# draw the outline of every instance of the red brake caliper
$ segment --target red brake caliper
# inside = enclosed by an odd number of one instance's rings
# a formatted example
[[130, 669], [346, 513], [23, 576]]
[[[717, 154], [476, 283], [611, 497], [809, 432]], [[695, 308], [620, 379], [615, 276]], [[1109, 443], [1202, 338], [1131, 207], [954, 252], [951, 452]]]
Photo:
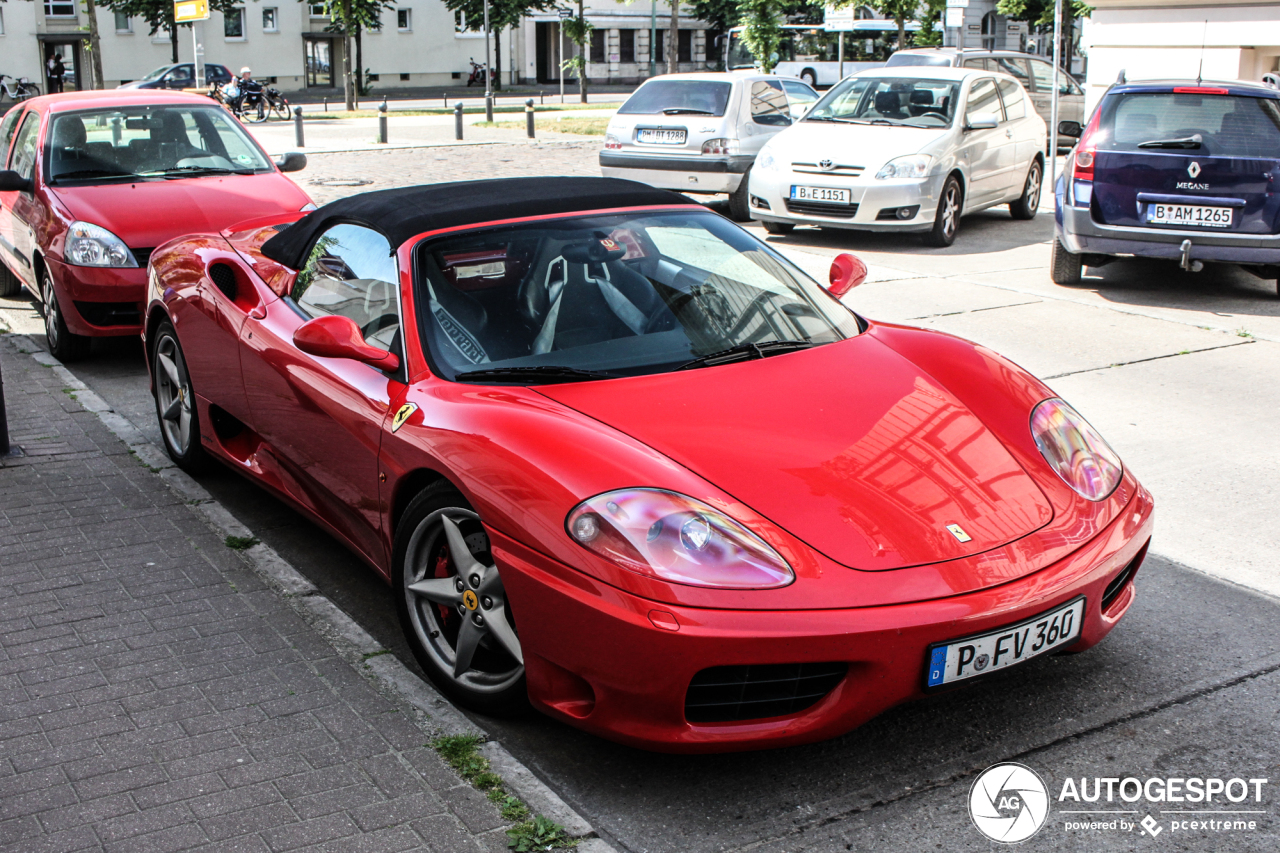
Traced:
[[[449, 577], [451, 574], [449, 567], [449, 553], [447, 547], [442, 548], [436, 560], [434, 570], [434, 577], [441, 578]], [[448, 621], [453, 609], [446, 605], [437, 605], [442, 622]]]

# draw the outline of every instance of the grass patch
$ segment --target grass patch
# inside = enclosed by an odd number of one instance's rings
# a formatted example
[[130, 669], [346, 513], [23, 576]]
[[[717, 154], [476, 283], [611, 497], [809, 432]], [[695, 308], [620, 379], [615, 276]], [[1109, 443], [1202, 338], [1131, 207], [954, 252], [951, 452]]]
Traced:
[[1253, 334], [1242, 328], [1236, 331], [1236, 335], [1243, 338], [1252, 338]]
[[253, 547], [261, 541], [257, 537], [252, 536], [244, 537], [232, 535], [227, 535], [223, 543], [229, 548], [238, 551], [243, 551]]
[[[562, 118], [544, 118], [535, 119], [535, 127], [537, 131], [550, 131], [592, 136], [605, 136], [610, 117], [564, 117]], [[479, 122], [472, 126], [479, 127], [518, 129], [526, 129], [526, 121], [511, 121]]]
[[507, 830], [508, 847], [520, 853], [543, 850], [573, 848], [579, 841], [569, 836], [565, 828], [541, 815], [531, 816], [531, 811], [525, 803], [505, 790], [502, 778], [490, 770], [490, 762], [477, 751], [483, 739], [473, 735], [456, 735], [437, 738], [430, 745], [463, 779], [478, 789], [487, 792], [488, 799], [497, 805], [504, 820], [517, 824]]
[[374, 652], [362, 654], [362, 660], [366, 661], [379, 656], [385, 655], [390, 653], [390, 649], [384, 649]]

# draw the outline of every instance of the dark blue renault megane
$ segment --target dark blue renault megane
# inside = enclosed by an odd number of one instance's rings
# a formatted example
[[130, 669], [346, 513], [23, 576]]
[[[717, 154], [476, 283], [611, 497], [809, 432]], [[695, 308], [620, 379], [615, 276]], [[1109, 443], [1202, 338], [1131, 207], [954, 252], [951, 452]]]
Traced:
[[1280, 279], [1280, 90], [1240, 81], [1223, 82], [1163, 80], [1120, 83], [1109, 88], [1084, 129], [1074, 122], [1062, 122], [1059, 133], [1079, 138], [1056, 189], [1056, 239], [1052, 248], [1052, 279], [1059, 284], [1079, 283], [1083, 266], [1101, 266], [1120, 255], [1178, 260], [1185, 270], [1202, 270], [1204, 262], [1237, 263], [1265, 280]]

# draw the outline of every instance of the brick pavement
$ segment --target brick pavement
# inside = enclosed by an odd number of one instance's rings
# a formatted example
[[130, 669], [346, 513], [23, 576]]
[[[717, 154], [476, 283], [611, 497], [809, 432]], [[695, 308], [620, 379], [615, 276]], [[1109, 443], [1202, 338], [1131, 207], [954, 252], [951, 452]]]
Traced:
[[[415, 184], [491, 178], [557, 175], [600, 176], [598, 163], [599, 139], [578, 142], [497, 144], [480, 146], [455, 146], [346, 153], [308, 154], [309, 168], [291, 176], [319, 204], [361, 192]], [[368, 181], [358, 186], [328, 186], [325, 181]]]
[[492, 805], [442, 763], [406, 709], [387, 700], [249, 569], [193, 512], [68, 393], [54, 372], [19, 353], [12, 338], [0, 337], [0, 351], [12, 438], [27, 454], [0, 466], [0, 851], [146, 851], [423, 850], [441, 853], [507, 849], [501, 819]]

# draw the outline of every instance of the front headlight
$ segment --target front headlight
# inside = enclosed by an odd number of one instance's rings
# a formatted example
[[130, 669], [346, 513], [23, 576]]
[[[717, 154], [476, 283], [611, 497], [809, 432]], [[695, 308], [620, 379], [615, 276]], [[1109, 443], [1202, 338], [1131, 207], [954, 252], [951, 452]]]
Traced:
[[878, 179], [901, 178], [922, 178], [926, 176], [932, 163], [932, 157], [928, 155], [917, 154], [895, 158], [884, 165], [874, 176]]
[[782, 557], [762, 539], [737, 522], [698, 500], [670, 491], [648, 488], [627, 488], [592, 497], [575, 507], [566, 518], [566, 528], [573, 540], [594, 553], [638, 574], [664, 581], [695, 586], [732, 589], [765, 589], [786, 586], [794, 580], [794, 573]]
[[68, 229], [64, 250], [64, 260], [71, 265], [89, 267], [138, 267], [137, 261], [132, 252], [119, 237], [102, 227], [77, 220]]
[[1032, 414], [1030, 424], [1033, 439], [1045, 459], [1063, 481], [1084, 498], [1099, 502], [1109, 496], [1120, 482], [1123, 472], [1123, 464], [1115, 452], [1089, 423], [1069, 405], [1060, 399], [1052, 398], [1039, 403]]

